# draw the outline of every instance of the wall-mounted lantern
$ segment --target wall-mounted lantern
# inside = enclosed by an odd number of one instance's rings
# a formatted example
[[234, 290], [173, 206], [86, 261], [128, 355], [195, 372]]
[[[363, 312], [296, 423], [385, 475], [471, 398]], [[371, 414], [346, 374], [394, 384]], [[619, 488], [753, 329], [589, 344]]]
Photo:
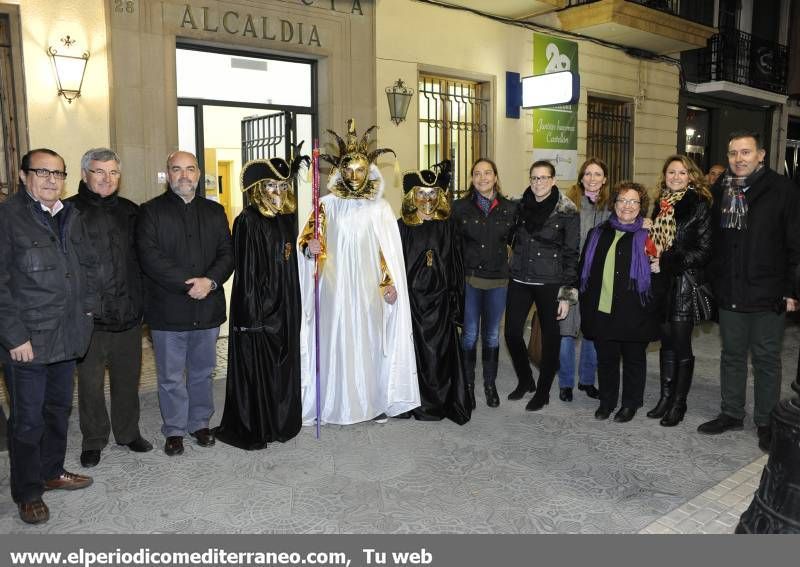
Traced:
[[402, 79], [398, 79], [392, 86], [385, 89], [387, 96], [392, 123], [393, 121], [396, 125], [405, 120], [409, 106], [414, 90], [410, 88], [406, 87]]
[[[88, 51], [84, 51], [81, 55], [69, 55], [61, 53], [51, 46], [48, 49], [48, 53], [52, 59], [55, 70], [58, 87], [58, 94], [62, 96], [70, 103], [76, 98], [80, 97], [82, 85], [87, 63], [89, 59], [90, 55]], [[68, 35], [60, 39], [65, 48], [69, 48], [77, 42]]]

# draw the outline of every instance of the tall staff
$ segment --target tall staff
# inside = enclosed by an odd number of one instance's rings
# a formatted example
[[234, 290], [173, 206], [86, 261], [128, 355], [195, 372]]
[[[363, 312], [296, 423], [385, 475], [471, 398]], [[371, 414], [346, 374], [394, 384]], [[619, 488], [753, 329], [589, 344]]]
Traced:
[[[319, 276], [320, 260], [319, 255], [315, 255], [314, 288], [315, 352], [315, 376], [316, 398], [316, 438], [319, 439], [320, 435], [320, 421], [321, 417], [320, 404], [320, 346], [319, 323]], [[320, 234], [319, 197], [320, 190], [319, 173], [319, 158], [320, 154], [318, 140], [314, 138], [312, 153], [312, 201], [314, 224], [314, 239], [319, 240]]]

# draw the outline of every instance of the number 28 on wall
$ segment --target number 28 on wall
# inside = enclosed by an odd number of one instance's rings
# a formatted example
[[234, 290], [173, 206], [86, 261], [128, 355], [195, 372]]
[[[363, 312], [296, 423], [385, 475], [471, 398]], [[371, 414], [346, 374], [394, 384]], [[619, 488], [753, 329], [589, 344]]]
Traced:
[[115, 7], [114, 9], [115, 13], [126, 13], [131, 14], [135, 12], [135, 0], [114, 0]]

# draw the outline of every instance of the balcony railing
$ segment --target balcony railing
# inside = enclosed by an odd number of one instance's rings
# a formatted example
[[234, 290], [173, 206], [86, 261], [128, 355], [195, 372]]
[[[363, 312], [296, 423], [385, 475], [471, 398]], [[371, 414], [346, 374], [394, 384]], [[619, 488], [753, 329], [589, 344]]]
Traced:
[[724, 30], [713, 36], [708, 41], [707, 47], [682, 53], [681, 57], [686, 77], [689, 82], [701, 83], [713, 81], [727, 81], [781, 94], [787, 94], [788, 51], [786, 46], [736, 30]]
[[[625, 0], [649, 8], [671, 14], [693, 22], [711, 27], [713, 26], [714, 10], [714, 0]], [[599, 1], [601, 0], [568, 0], [568, 7], [583, 5]]]

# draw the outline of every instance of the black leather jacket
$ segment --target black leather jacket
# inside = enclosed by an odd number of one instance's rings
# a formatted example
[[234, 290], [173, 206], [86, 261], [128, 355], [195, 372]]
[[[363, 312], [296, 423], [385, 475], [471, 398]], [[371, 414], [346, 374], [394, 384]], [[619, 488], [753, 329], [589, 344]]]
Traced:
[[579, 257], [580, 217], [576, 207], [572, 201], [559, 192], [559, 200], [549, 217], [545, 221], [541, 229], [534, 234], [530, 234], [521, 220], [517, 219], [512, 240], [511, 278], [526, 283], [556, 284], [566, 287], [577, 288], [577, 268]]
[[[182, 331], [208, 329], [221, 325], [226, 320], [226, 306], [223, 285], [233, 271], [233, 248], [227, 219], [221, 204], [196, 196], [188, 205], [168, 188], [163, 194], [141, 205], [137, 228], [137, 244], [139, 260], [145, 276], [145, 321], [153, 330]], [[189, 287], [184, 281], [196, 277], [208, 277], [219, 285], [202, 300], [194, 300], [187, 294]]]
[[99, 305], [95, 313], [95, 329], [114, 332], [126, 330], [141, 322], [143, 307], [142, 277], [137, 258], [135, 246], [135, 225], [139, 207], [132, 202], [115, 194], [105, 197], [93, 193], [82, 180], [77, 195], [68, 199], [81, 213], [96, 251], [98, 262]]
[[[705, 282], [705, 267], [711, 259], [712, 240], [710, 204], [699, 196], [692, 188], [675, 205], [676, 234], [671, 247], [667, 250], [663, 251], [659, 261], [660, 273], [653, 275], [652, 282], [653, 295], [662, 302], [665, 321], [692, 321], [691, 303], [693, 292], [693, 287], [687, 274], [698, 284]], [[660, 201], [656, 201], [652, 216], [654, 220], [660, 211]]]
[[498, 193], [496, 203], [486, 217], [474, 201], [474, 195], [471, 191], [466, 197], [456, 200], [453, 204], [452, 217], [458, 230], [462, 244], [463, 259], [465, 276], [474, 276], [493, 279], [505, 279], [509, 277], [508, 254], [508, 247], [509, 236], [514, 223], [515, 204]]
[[61, 233], [60, 238], [48, 213], [43, 211], [40, 204], [32, 199], [23, 186], [0, 207], [0, 344], [0, 355], [4, 361], [10, 360], [9, 350], [31, 341], [35, 364], [46, 364], [79, 358], [84, 355], [88, 347], [93, 325], [92, 314], [96, 304], [95, 259], [93, 247], [80, 213], [71, 203], [64, 203], [64, 208], [55, 218], [63, 216], [58, 223]]

